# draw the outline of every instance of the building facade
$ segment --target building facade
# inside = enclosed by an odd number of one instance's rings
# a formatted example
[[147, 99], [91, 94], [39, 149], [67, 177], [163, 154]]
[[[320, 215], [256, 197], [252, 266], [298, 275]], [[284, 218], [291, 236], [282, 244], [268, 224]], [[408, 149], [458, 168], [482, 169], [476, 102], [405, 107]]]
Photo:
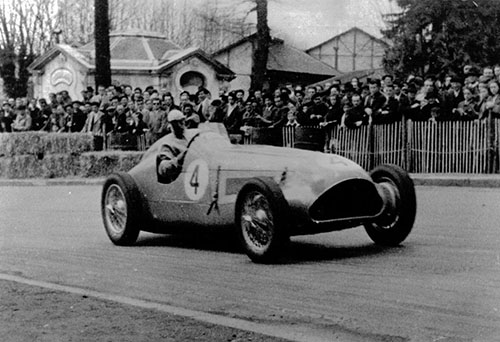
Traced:
[[388, 46], [386, 42], [373, 36], [357, 27], [353, 27], [347, 31], [335, 36], [320, 44], [306, 50], [307, 53], [313, 57], [318, 59], [343, 73], [346, 73], [361, 70], [370, 70], [379, 69], [383, 67], [382, 63], [385, 52]]
[[[199, 86], [203, 86], [216, 95], [220, 88], [225, 87], [234, 77], [234, 73], [229, 69], [198, 48], [182, 49], [162, 35], [157, 33], [134, 30], [110, 33], [110, 46], [112, 82], [121, 85], [126, 84], [143, 89], [148, 86], [153, 86], [157, 89], [165, 88], [173, 94], [176, 99], [184, 89], [194, 94]], [[34, 96], [38, 98], [47, 97], [49, 93], [55, 93], [66, 89], [74, 100], [80, 98], [80, 92], [90, 86], [96, 89], [95, 78], [95, 45], [93, 41], [83, 46], [77, 48], [62, 44], [57, 45], [34, 61], [29, 68], [32, 74], [33, 90]]]
[[[307, 84], [320, 81], [327, 78], [340, 74], [339, 71], [321, 61], [314, 58], [302, 51], [294, 48], [288, 45], [281, 39], [272, 39], [269, 49], [267, 68], [267, 87], [272, 88], [285, 84], [289, 82], [293, 84]], [[253, 34], [216, 52], [212, 55], [216, 60], [230, 69], [235, 73], [236, 77], [230, 84], [230, 90], [241, 89], [248, 90], [251, 85], [251, 78], [253, 61], [252, 57], [255, 49], [255, 43], [256, 35]]]

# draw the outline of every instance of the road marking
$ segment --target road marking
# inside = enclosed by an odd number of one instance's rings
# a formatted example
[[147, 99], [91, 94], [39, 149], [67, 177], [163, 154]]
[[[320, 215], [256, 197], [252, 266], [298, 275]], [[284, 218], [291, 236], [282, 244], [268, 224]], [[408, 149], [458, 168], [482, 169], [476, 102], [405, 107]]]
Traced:
[[[339, 336], [333, 331], [327, 336], [316, 336], [312, 330], [305, 327], [301, 330], [299, 327], [281, 326], [275, 326], [247, 321], [193, 310], [186, 309], [169, 305], [112, 294], [70, 286], [57, 284], [25, 278], [8, 274], [0, 273], [0, 279], [49, 289], [59, 291], [111, 301], [134, 306], [146, 309], [151, 309], [208, 323], [246, 331], [299, 342], [328, 342], [332, 341], [332, 336]], [[350, 339], [343, 339], [343, 341], [353, 341]]]

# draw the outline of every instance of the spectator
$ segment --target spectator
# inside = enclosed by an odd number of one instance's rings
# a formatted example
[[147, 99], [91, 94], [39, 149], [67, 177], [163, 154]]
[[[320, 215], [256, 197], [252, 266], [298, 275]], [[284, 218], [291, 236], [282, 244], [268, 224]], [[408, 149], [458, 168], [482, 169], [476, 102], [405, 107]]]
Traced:
[[252, 105], [255, 103], [257, 104], [257, 100], [254, 98], [249, 98], [246, 102], [245, 104], [245, 108], [242, 117], [242, 125], [240, 128], [244, 133], [246, 136], [248, 133], [250, 128], [253, 127], [258, 127], [260, 121], [257, 117], [259, 113], [256, 113], [256, 106]]
[[331, 92], [334, 88], [332, 86], [328, 100], [328, 110], [324, 118], [324, 121], [319, 123], [321, 127], [329, 127], [335, 125], [339, 125], [341, 122], [343, 114], [344, 114], [339, 95], [337, 95], [335, 91]]
[[434, 121], [441, 121], [447, 117], [441, 117], [441, 102], [440, 97], [438, 91], [435, 86], [435, 82], [432, 77], [428, 77], [424, 82], [423, 91], [422, 93], [423, 97], [420, 101], [420, 112], [422, 120], [427, 119]]
[[141, 112], [137, 111], [132, 114], [133, 120], [133, 125], [131, 131], [133, 135], [139, 136], [144, 134], [148, 131], [147, 126], [143, 119], [143, 115]]
[[51, 111], [51, 112], [42, 130], [49, 132], [55, 133], [60, 131], [64, 124], [65, 123], [60, 120], [63, 116], [64, 110], [61, 104]]
[[148, 127], [147, 142], [151, 145], [163, 136], [167, 134], [167, 127], [168, 125], [167, 114], [161, 107], [161, 103], [159, 98], [155, 98], [152, 102], [152, 109], [149, 113], [148, 120], [146, 123]]
[[168, 114], [171, 110], [175, 109], [180, 110], [180, 107], [175, 104], [173, 95], [169, 92], [167, 91], [163, 96], [161, 106], [164, 112]]
[[102, 132], [101, 121], [103, 113], [99, 109], [100, 104], [94, 101], [90, 103], [91, 109], [87, 117], [86, 121], [82, 130], [82, 133], [89, 133], [95, 136], [102, 136]]
[[476, 103], [475, 106], [475, 110], [478, 114], [478, 119], [481, 120], [488, 118], [488, 114], [489, 112], [486, 107], [486, 105], [489, 95], [489, 91], [487, 87], [480, 87], [479, 90], [479, 99]]
[[[191, 128], [196, 128], [199, 126], [200, 120], [199, 115], [195, 112], [194, 111], [194, 107], [192, 103], [190, 102], [185, 102], [182, 106], [182, 111], [184, 114], [186, 118], [186, 128], [190, 129]], [[223, 111], [222, 107], [220, 111]]]
[[45, 125], [46, 117], [43, 116], [42, 113], [41, 109], [37, 106], [37, 100], [32, 98], [30, 102], [29, 100], [28, 109], [29, 107], [29, 113], [32, 119], [32, 125], [31, 130], [37, 131], [41, 130], [44, 125]]
[[489, 81], [493, 80], [495, 77], [494, 72], [492, 68], [488, 66], [483, 68], [483, 71], [482, 75]]
[[490, 94], [485, 105], [486, 108], [489, 112], [494, 118], [499, 118], [500, 116], [500, 97], [499, 92], [500, 88], [499, 81], [493, 80], [488, 83]]
[[416, 97], [417, 93], [417, 88], [412, 82], [408, 87], [406, 91], [406, 98], [400, 98], [399, 109], [401, 113], [405, 119], [409, 119], [413, 121], [427, 121], [430, 117], [422, 117], [420, 109], [420, 101], [418, 101]]
[[466, 121], [477, 119], [479, 117], [479, 113], [476, 109], [476, 100], [475, 102], [476, 95], [473, 90], [466, 87], [464, 87], [463, 92], [464, 98], [453, 111], [453, 115], [455, 120], [459, 120]]
[[134, 125], [134, 121], [131, 114], [125, 110], [125, 108], [122, 104], [118, 104], [116, 108], [116, 120], [114, 128], [114, 132], [121, 133], [127, 133], [132, 131]]
[[241, 105], [243, 105], [245, 97], [245, 91], [242, 89], [237, 89], [235, 92], [236, 98], [236, 102], [237, 102]]
[[[357, 77], [353, 77], [351, 80], [351, 84], [354, 91], [354, 92], [359, 93], [360, 93], [362, 85]], [[337, 89], [339, 88], [337, 87], [336, 87]]]
[[303, 124], [307, 126], [318, 126], [320, 122], [323, 122], [326, 115], [328, 111], [328, 106], [322, 101], [322, 97], [316, 93], [312, 98], [312, 104], [308, 111], [307, 121]]
[[275, 106], [275, 107], [271, 115], [271, 122], [272, 122], [269, 128], [274, 128], [283, 127], [287, 120], [287, 116], [288, 110], [287, 103], [285, 103], [285, 95], [281, 95], [279, 96], [275, 96], [274, 100]]
[[229, 134], [240, 134], [240, 128], [242, 124], [242, 119], [243, 111], [237, 101], [236, 93], [231, 91], [228, 95], [228, 103], [226, 109], [225, 117], [223, 122]]
[[71, 119], [72, 117], [70, 113], [73, 109], [72, 103], [70, 103], [63, 106], [61, 106], [63, 111], [59, 111], [59, 129], [57, 132], [61, 133], [62, 132], [70, 132], [71, 124]]
[[380, 91], [380, 81], [374, 79], [369, 81], [369, 89], [370, 93], [365, 100], [364, 109], [365, 113], [370, 117], [370, 121], [375, 121], [376, 123], [381, 122], [384, 120], [381, 116], [382, 114], [382, 107], [386, 104], [386, 99], [384, 95]]
[[211, 122], [217, 122], [222, 123], [224, 119], [225, 113], [224, 113], [222, 101], [219, 99], [214, 99], [216, 100], [212, 100], [209, 106], [208, 113], [208, 121]]
[[189, 102], [190, 102], [190, 93], [186, 91], [184, 91], [180, 93], [180, 100], [179, 105], [182, 109], [184, 103]]
[[353, 128], [357, 128], [363, 125], [368, 124], [369, 118], [368, 114], [365, 112], [360, 95], [354, 94], [351, 99], [351, 106], [347, 105], [344, 108], [344, 114], [342, 118], [341, 127]]
[[461, 81], [456, 77], [451, 78], [451, 86], [449, 90], [445, 93], [444, 98], [443, 111], [443, 115], [447, 119], [451, 119], [456, 116], [454, 114], [459, 104], [464, 101], [464, 94], [463, 94]]
[[304, 100], [304, 92], [301, 90], [296, 90], [294, 93], [294, 98], [296, 102], [296, 106], [299, 107], [303, 104]]
[[384, 87], [384, 93], [386, 98], [385, 102], [380, 111], [379, 114], [372, 117], [372, 124], [387, 124], [396, 122], [401, 119], [401, 114], [399, 111], [399, 101], [395, 98], [394, 85], [390, 83]]
[[288, 107], [287, 120], [286, 124], [284, 125], [287, 127], [300, 127], [300, 125], [298, 121], [297, 120], [297, 106], [291, 102], [289, 102], [287, 106]]
[[208, 120], [209, 114], [209, 108], [211, 99], [210, 98], [210, 93], [207, 88], [201, 87], [200, 88], [197, 93], [198, 100], [198, 104], [195, 110], [198, 115], [199, 115], [201, 123], [202, 122], [204, 122]]
[[272, 117], [275, 106], [272, 97], [269, 95], [265, 95], [264, 98], [264, 106], [262, 110], [262, 113], [260, 121], [260, 127], [268, 127], [273, 124], [272, 123]]
[[83, 129], [86, 119], [86, 114], [81, 110], [82, 104], [80, 101], [73, 101], [72, 105], [72, 109], [67, 109], [68, 112], [71, 116], [71, 121], [70, 132], [79, 132]]
[[12, 131], [15, 132], [23, 132], [27, 131], [31, 129], [32, 121], [31, 117], [29, 114], [29, 110], [26, 106], [22, 105], [21, 105], [16, 108], [16, 117], [14, 121], [12, 123]]
[[382, 78], [383, 85], [384, 87], [393, 85], [393, 83], [394, 79], [392, 75], [384, 75]]

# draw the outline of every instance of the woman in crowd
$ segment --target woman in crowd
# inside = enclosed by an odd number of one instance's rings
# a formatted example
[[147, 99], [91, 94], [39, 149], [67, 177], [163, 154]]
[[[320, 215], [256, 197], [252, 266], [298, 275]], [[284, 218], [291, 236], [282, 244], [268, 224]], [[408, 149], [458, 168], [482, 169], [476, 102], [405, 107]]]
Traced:
[[486, 109], [490, 112], [492, 116], [496, 118], [500, 118], [500, 94], [499, 96], [500, 86], [499, 81], [495, 80], [491, 80], [488, 85], [490, 94], [490, 95], [487, 100], [486, 105]]

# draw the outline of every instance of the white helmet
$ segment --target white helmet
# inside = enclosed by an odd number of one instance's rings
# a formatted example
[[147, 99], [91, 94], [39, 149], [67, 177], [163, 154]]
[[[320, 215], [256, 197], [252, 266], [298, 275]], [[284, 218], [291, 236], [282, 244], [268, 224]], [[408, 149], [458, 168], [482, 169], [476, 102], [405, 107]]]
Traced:
[[182, 120], [186, 118], [184, 114], [180, 111], [176, 109], [174, 109], [169, 112], [167, 118], [169, 123], [170, 122]]

